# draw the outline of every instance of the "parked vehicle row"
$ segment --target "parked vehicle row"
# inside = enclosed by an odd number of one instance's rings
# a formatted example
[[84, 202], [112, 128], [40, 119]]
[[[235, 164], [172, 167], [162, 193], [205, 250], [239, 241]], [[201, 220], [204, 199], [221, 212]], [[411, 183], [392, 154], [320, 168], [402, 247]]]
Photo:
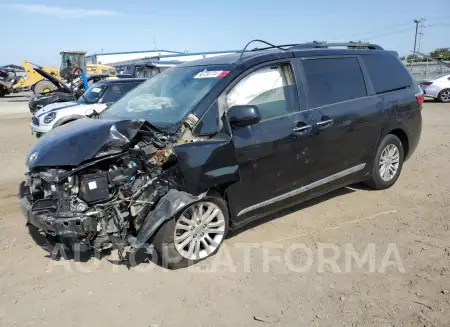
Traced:
[[450, 102], [450, 72], [440, 76], [434, 79], [428, 80], [421, 83], [421, 87], [424, 93], [425, 97], [433, 98], [434, 99], [445, 103]]
[[[101, 112], [129, 91], [146, 80], [133, 78], [127, 79], [118, 79], [105, 79], [91, 85], [92, 86], [76, 100], [62, 102], [63, 98], [59, 97], [59, 102], [49, 104], [40, 109], [35, 112], [30, 124], [31, 129], [31, 133], [39, 137], [48, 132], [54, 128], [93, 114]], [[48, 100], [47, 98], [39, 98], [32, 103], [43, 102]], [[55, 97], [54, 93], [51, 97]], [[66, 100], [71, 99], [67, 97]]]
[[134, 251], [152, 244], [168, 268], [181, 268], [216, 254], [230, 229], [237, 229], [268, 214], [352, 183], [361, 182], [379, 190], [391, 187], [399, 178], [404, 163], [416, 149], [421, 135], [423, 93], [395, 52], [387, 51], [376, 45], [334, 44], [313, 43], [307, 44], [272, 46], [262, 49], [204, 59], [179, 65], [163, 72], [138, 86], [101, 113], [88, 119], [80, 119], [52, 131], [32, 146], [27, 156], [28, 173], [19, 190], [20, 204], [28, 223], [44, 232], [50, 243], [62, 242], [70, 248], [74, 245], [102, 250], [115, 246], [122, 253], [128, 245]]

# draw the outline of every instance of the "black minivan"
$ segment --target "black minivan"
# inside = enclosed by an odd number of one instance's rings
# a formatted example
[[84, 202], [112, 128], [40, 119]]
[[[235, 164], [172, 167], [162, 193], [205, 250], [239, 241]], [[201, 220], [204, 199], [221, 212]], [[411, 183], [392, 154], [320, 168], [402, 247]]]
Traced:
[[375, 189], [385, 189], [393, 185], [399, 177], [403, 164], [416, 149], [421, 135], [423, 94], [395, 52], [383, 50], [379, 45], [309, 43], [268, 47], [186, 63], [170, 68], [134, 89], [98, 116], [79, 120], [52, 131], [39, 140], [27, 155], [28, 172], [19, 189], [20, 202], [28, 223], [45, 233], [50, 243], [65, 244], [69, 249], [76, 244], [100, 250], [117, 247], [121, 253], [130, 246], [132, 251], [152, 244], [167, 267], [180, 268], [215, 254], [228, 232], [273, 212], [355, 182], [363, 182]]

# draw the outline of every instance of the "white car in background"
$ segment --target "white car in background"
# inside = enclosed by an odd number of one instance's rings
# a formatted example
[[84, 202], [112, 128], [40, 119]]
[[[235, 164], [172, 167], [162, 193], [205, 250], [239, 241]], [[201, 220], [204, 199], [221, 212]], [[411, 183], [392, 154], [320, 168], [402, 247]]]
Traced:
[[91, 114], [95, 111], [99, 113], [105, 109], [111, 104], [115, 102], [128, 92], [146, 80], [142, 78], [123, 78], [104, 80], [94, 84], [76, 101], [49, 104], [36, 112], [35, 113], [30, 124], [32, 134], [39, 137], [48, 132], [54, 128], [78, 119], [83, 118]]
[[425, 97], [433, 98], [442, 102], [450, 102], [450, 73], [445, 73], [447, 74], [443, 75], [431, 80], [427, 80], [421, 83], [420, 85], [424, 93]]

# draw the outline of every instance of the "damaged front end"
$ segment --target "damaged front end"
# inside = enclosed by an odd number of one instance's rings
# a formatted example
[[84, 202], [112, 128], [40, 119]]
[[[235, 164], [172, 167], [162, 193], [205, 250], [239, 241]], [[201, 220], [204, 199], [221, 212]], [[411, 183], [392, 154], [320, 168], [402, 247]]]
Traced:
[[[226, 180], [235, 181], [239, 179], [236, 160], [220, 160], [220, 158], [236, 158], [229, 138], [219, 139], [202, 139], [194, 137], [188, 124], [184, 125], [176, 135], [168, 135], [142, 121], [104, 121], [92, 119], [86, 119], [81, 122], [75, 122], [42, 138], [30, 152], [28, 162], [29, 171], [20, 186], [19, 193], [20, 204], [28, 223], [36, 227], [53, 242], [59, 242], [71, 248], [77, 243], [84, 249], [106, 250], [114, 246], [121, 251], [129, 245], [135, 248], [143, 247], [161, 225], [191, 203], [198, 201], [206, 195], [208, 188]], [[222, 168], [224, 174], [216, 174]], [[89, 139], [81, 140], [90, 133]]]

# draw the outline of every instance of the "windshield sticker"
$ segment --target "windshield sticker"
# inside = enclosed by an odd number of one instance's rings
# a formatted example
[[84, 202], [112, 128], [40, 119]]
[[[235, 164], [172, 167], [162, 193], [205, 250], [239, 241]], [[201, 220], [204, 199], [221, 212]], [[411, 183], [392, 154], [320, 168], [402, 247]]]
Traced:
[[95, 87], [97, 88], [93, 88], [92, 91], [92, 92], [97, 93], [101, 92], [101, 88]]
[[230, 71], [209, 71], [205, 70], [200, 72], [194, 76], [195, 79], [200, 78], [222, 78], [226, 76], [229, 72]]

